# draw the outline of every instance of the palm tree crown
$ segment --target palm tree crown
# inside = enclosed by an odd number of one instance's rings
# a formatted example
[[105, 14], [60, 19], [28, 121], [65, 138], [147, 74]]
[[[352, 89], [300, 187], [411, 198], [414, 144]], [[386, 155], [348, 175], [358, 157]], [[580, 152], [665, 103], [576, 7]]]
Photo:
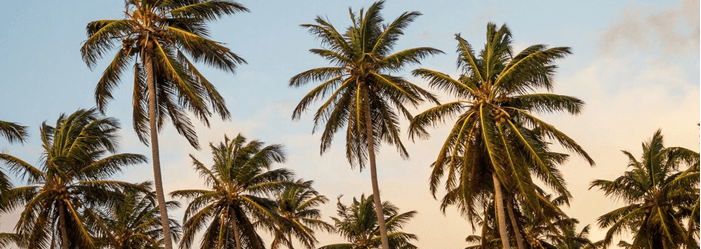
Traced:
[[458, 59], [457, 65], [464, 72], [456, 79], [439, 72], [427, 69], [414, 69], [413, 74], [429, 81], [429, 85], [444, 90], [459, 100], [431, 108], [416, 116], [410, 124], [410, 137], [429, 137], [426, 128], [444, 122], [447, 118], [458, 117], [434, 163], [430, 181], [430, 188], [434, 195], [443, 176], [447, 173], [445, 202], [459, 205], [466, 215], [473, 218], [477, 203], [485, 203], [484, 198], [489, 198], [487, 184], [493, 183], [497, 201], [497, 209], [503, 211], [501, 188], [505, 188], [506, 196], [521, 195], [524, 205], [529, 205], [531, 210], [542, 210], [536, 189], [531, 178], [531, 172], [561, 196], [571, 197], [564, 185], [563, 179], [555, 166], [565, 160], [565, 155], [549, 152], [547, 139], [556, 141], [565, 148], [584, 157], [593, 166], [593, 161], [575, 141], [551, 125], [537, 118], [534, 113], [566, 112], [578, 115], [584, 103], [577, 98], [549, 93], [531, 93], [538, 89], [553, 90], [552, 77], [556, 68], [553, 61], [570, 53], [570, 49], [566, 47], [549, 48], [544, 45], [532, 45], [514, 56], [511, 45], [511, 31], [504, 25], [499, 28], [490, 22], [487, 26], [487, 41], [478, 58], [469, 43], [460, 36], [456, 34]]
[[264, 146], [264, 143], [254, 140], [247, 143], [245, 137], [239, 135], [233, 139], [225, 137], [224, 142], [216, 146], [210, 144], [214, 161], [210, 169], [191, 155], [193, 165], [211, 189], [205, 190], [178, 190], [171, 193], [171, 197], [186, 198], [191, 200], [185, 212], [183, 224], [183, 238], [180, 243], [180, 248], [190, 248], [197, 232], [205, 228], [204, 235], [200, 248], [246, 248], [261, 249], [266, 247], [257, 232], [254, 225], [260, 220], [274, 220], [273, 213], [274, 201], [267, 198], [266, 194], [272, 193], [286, 184], [292, 176], [291, 172], [284, 168], [271, 170], [270, 166], [275, 162], [284, 162], [285, 156], [281, 145], [272, 145]]
[[[336, 231], [350, 243], [342, 243], [323, 246], [319, 249], [372, 249], [381, 248], [381, 240], [372, 195], [367, 197], [361, 195], [360, 199], [353, 198], [351, 205], [347, 206], [340, 202], [340, 197], [338, 198], [337, 211], [338, 217], [332, 217], [335, 223]], [[388, 202], [384, 202], [382, 206], [384, 215], [383, 220], [387, 226], [390, 247], [400, 249], [413, 249], [418, 248], [409, 242], [417, 239], [416, 235], [407, 233], [401, 231], [402, 227], [412, 218], [416, 215], [417, 211], [411, 211], [403, 213], [399, 213], [399, 208]]]
[[121, 196], [118, 190], [139, 188], [133, 184], [107, 179], [127, 166], [146, 162], [146, 157], [135, 154], [116, 154], [105, 157], [105, 153], [116, 153], [117, 134], [119, 126], [116, 120], [99, 116], [96, 110], [79, 110], [69, 116], [61, 115], [53, 127], [44, 123], [41, 127], [41, 139], [44, 150], [40, 167], [33, 166], [16, 157], [0, 153], [0, 159], [11, 171], [21, 175], [28, 182], [28, 186], [14, 188], [10, 194], [10, 202], [13, 208], [24, 207], [15, 229], [19, 236], [28, 240], [27, 248], [46, 248], [50, 245], [59, 245], [63, 248], [95, 248], [89, 231], [83, 223], [84, 215], [91, 215], [93, 208], [110, 207], [120, 204]]
[[321, 212], [318, 208], [319, 205], [324, 204], [329, 200], [325, 196], [321, 195], [311, 187], [312, 181], [306, 181], [298, 180], [295, 184], [286, 186], [275, 193], [275, 212], [278, 216], [275, 225], [274, 233], [275, 237], [270, 248], [275, 249], [279, 248], [283, 244], [288, 246], [288, 248], [293, 248], [292, 243], [292, 236], [295, 236], [302, 244], [306, 248], [313, 249], [318, 241], [315, 237], [314, 229], [320, 229], [329, 232], [333, 231], [333, 227], [321, 219]]
[[[86, 217], [86, 223], [91, 224], [90, 229], [96, 238], [97, 244], [100, 248], [120, 249], [160, 249], [163, 245], [163, 237], [160, 219], [160, 215], [155, 196], [152, 192], [127, 190], [121, 192], [123, 199], [120, 204], [109, 207], [96, 210], [95, 215]], [[171, 236], [177, 240], [180, 235], [180, 226], [176, 220], [170, 219], [171, 229]], [[177, 208], [181, 207], [178, 202], [171, 201], [167, 203], [169, 209]], [[142, 190], [151, 190], [150, 183], [146, 182], [139, 184]]]
[[159, 129], [167, 118], [171, 120], [180, 134], [186, 137], [192, 146], [198, 147], [196, 135], [190, 120], [182, 109], [192, 110], [196, 117], [209, 124], [208, 118], [211, 114], [210, 107], [224, 119], [230, 116], [223, 99], [212, 84], [196, 69], [193, 63], [201, 62], [233, 73], [237, 64], [246, 62], [220, 43], [209, 39], [209, 31], [205, 24], [223, 16], [249, 10], [239, 4], [231, 1], [221, 0], [174, 0], [168, 1], [146, 0], [126, 0], [125, 5], [125, 19], [117, 20], [101, 20], [90, 22], [86, 27], [88, 38], [81, 48], [82, 58], [89, 67], [94, 67], [98, 59], [102, 58], [109, 50], [116, 49], [117, 53], [105, 70], [95, 90], [95, 97], [98, 109], [104, 112], [108, 102], [112, 97], [112, 92], [120, 81], [122, 75], [133, 62], [134, 77], [133, 112], [133, 126], [142, 142], [148, 144], [148, 88], [146, 80], [152, 76], [155, 82], [155, 91], [157, 98], [157, 121]]
[[[329, 96], [314, 116], [315, 130], [322, 124], [326, 124], [322, 135], [321, 153], [330, 147], [333, 136], [341, 128], [347, 124], [346, 143], [347, 157], [352, 165], [358, 164], [362, 170], [368, 158], [365, 128], [370, 125], [374, 130], [371, 140], [376, 144], [383, 141], [396, 146], [403, 157], [409, 156], [400, 140], [397, 112], [410, 119], [411, 115], [405, 107], [406, 104], [417, 105], [425, 98], [435, 102], [435, 96], [400, 77], [388, 74], [401, 71], [407, 65], [416, 64], [424, 57], [442, 52], [434, 48], [424, 47], [413, 48], [391, 53], [398, 38], [403, 34], [403, 29], [421, 14], [417, 12], [405, 12], [389, 24], [384, 24], [380, 11], [383, 7], [383, 1], [374, 3], [365, 13], [362, 8], [359, 15], [351, 11], [352, 26], [343, 34], [339, 33], [328, 21], [321, 17], [316, 17], [316, 24], [302, 24], [311, 33], [320, 39], [326, 49], [310, 49], [310, 51], [330, 61], [335, 66], [316, 68], [303, 72], [290, 79], [290, 86], [298, 87], [313, 81], [323, 81], [303, 98], [293, 112], [293, 119], [298, 119], [311, 104], [320, 99]], [[371, 120], [365, 120], [363, 113], [371, 113]], [[364, 105], [364, 101], [369, 102], [369, 108]]]
[[[600, 227], [609, 229], [604, 240], [605, 245], [610, 245], [614, 236], [624, 231], [631, 231], [635, 234], [632, 248], [677, 248], [684, 244], [689, 248], [698, 248], [698, 242], [693, 238], [698, 236], [698, 228], [694, 228], [698, 223], [699, 195], [699, 153], [680, 147], [664, 147], [661, 131], [657, 130], [651, 139], [642, 145], [643, 151], [641, 160], [636, 159], [629, 151], [622, 151], [629, 159], [628, 167], [633, 168], [614, 180], [596, 180], [591, 183], [591, 188], [597, 187], [605, 192], [606, 196], [625, 201], [627, 205], [600, 216], [598, 222]], [[681, 172], [679, 167], [684, 162], [691, 167]], [[689, 228], [684, 228], [683, 219], [690, 219]]]

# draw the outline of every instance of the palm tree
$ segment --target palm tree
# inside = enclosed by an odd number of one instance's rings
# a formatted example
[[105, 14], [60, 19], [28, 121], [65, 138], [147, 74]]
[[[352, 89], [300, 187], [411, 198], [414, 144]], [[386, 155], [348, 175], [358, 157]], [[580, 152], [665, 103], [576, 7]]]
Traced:
[[23, 143], [26, 142], [26, 138], [28, 135], [26, 126], [23, 126], [17, 123], [9, 122], [0, 120], [0, 136], [6, 138], [10, 143], [17, 142]]
[[322, 204], [324, 204], [329, 200], [324, 196], [319, 194], [311, 187], [312, 181], [305, 181], [299, 180], [293, 185], [285, 186], [275, 192], [275, 212], [278, 216], [275, 223], [274, 238], [270, 248], [275, 249], [280, 248], [281, 245], [287, 245], [289, 249], [293, 248], [292, 243], [293, 234], [302, 244], [306, 248], [311, 249], [316, 248], [315, 245], [318, 242], [314, 234], [314, 229], [324, 230], [328, 232], [333, 231], [333, 227], [321, 219], [321, 212], [317, 207]]
[[[155, 197], [155, 193], [131, 190], [121, 191], [121, 193], [124, 197], [120, 204], [97, 210], [93, 212], [89, 212], [85, 222], [91, 225], [89, 229], [96, 238], [96, 244], [99, 248], [122, 249], [159, 249], [163, 244], [163, 238], [159, 211]], [[170, 226], [171, 236], [178, 240], [180, 233], [180, 227], [176, 220], [170, 219]], [[167, 203], [169, 209], [179, 208], [180, 206], [178, 202], [171, 201]], [[147, 190], [151, 190], [151, 184], [148, 182], [139, 184], [141, 188]]]
[[[628, 167], [633, 168], [614, 180], [596, 180], [591, 183], [590, 189], [596, 187], [604, 191], [606, 195], [618, 200], [623, 200], [627, 205], [607, 213], [598, 218], [598, 225], [602, 228], [609, 228], [605, 238], [603, 242], [607, 245], [611, 243], [614, 235], [627, 231], [634, 232], [634, 241], [629, 245], [633, 248], [678, 248], [685, 244], [690, 248], [698, 248], [698, 244], [694, 239], [695, 235], [689, 232], [698, 229], [684, 228], [683, 219], [695, 220], [699, 217], [691, 217], [694, 211], [698, 215], [698, 210], [691, 210], [694, 205], [698, 208], [699, 193], [698, 188], [699, 181], [698, 172], [699, 153], [680, 147], [664, 147], [661, 130], [657, 130], [649, 141], [642, 144], [643, 152], [641, 159], [636, 159], [629, 151], [622, 151], [629, 159]], [[689, 164], [691, 170], [680, 171], [679, 166], [683, 163]], [[689, 177], [689, 173], [695, 170], [695, 177]]]
[[[13, 188], [10, 193], [10, 209], [24, 207], [14, 231], [21, 237], [27, 239], [27, 248], [46, 248], [55, 245], [65, 248], [95, 248], [90, 232], [83, 223], [83, 213], [97, 207], [112, 207], [120, 204], [121, 196], [118, 190], [127, 189], [140, 189], [134, 184], [107, 179], [127, 166], [146, 162], [146, 158], [141, 155], [124, 153], [115, 155], [119, 123], [114, 119], [101, 117], [95, 109], [85, 110], [80, 109], [69, 116], [61, 115], [53, 127], [43, 123], [40, 130], [44, 150], [41, 160], [41, 166], [35, 167], [16, 157], [6, 154], [0, 154], [0, 160], [12, 171], [27, 181], [28, 186]], [[105, 156], [108, 152], [114, 155]]]
[[[446, 190], [463, 203], [464, 212], [471, 218], [475, 212], [476, 204], [483, 197], [490, 175], [495, 191], [501, 237], [507, 237], [503, 196], [518, 194], [532, 210], [541, 210], [540, 202], [531, 177], [531, 173], [543, 181], [559, 195], [571, 196], [565, 187], [561, 175], [555, 166], [561, 159], [551, 157], [545, 139], [553, 140], [569, 150], [582, 156], [593, 166], [593, 161], [575, 141], [551, 125], [537, 118], [534, 113], [566, 112], [578, 115], [584, 103], [577, 98], [549, 93], [534, 93], [538, 89], [553, 90], [552, 78], [556, 68], [553, 61], [570, 53], [570, 49], [566, 47], [547, 48], [544, 44], [530, 46], [514, 56], [511, 47], [511, 31], [504, 25], [500, 28], [491, 22], [487, 26], [487, 41], [478, 59], [474, 54], [471, 45], [458, 34], [455, 38], [458, 42], [458, 67], [464, 71], [456, 80], [443, 73], [427, 69], [418, 69], [413, 71], [414, 76], [419, 76], [429, 81], [430, 86], [444, 90], [458, 99], [429, 109], [415, 117], [410, 124], [410, 137], [428, 138], [427, 126], [435, 126], [449, 118], [457, 116], [457, 120], [445, 141], [434, 164], [429, 187], [434, 194], [447, 170]], [[508, 243], [504, 243], [504, 248], [509, 248]]]
[[[178, 198], [187, 198], [191, 200], [185, 212], [183, 223], [183, 238], [180, 243], [180, 248], [190, 248], [197, 232], [205, 228], [204, 235], [200, 248], [245, 248], [260, 249], [265, 248], [264, 243], [255, 230], [256, 222], [262, 220], [273, 220], [274, 201], [265, 196], [286, 185], [293, 174], [285, 168], [271, 170], [270, 167], [273, 162], [281, 163], [285, 161], [285, 156], [282, 145], [277, 144], [265, 146], [262, 142], [255, 140], [246, 143], [246, 138], [240, 135], [231, 140], [225, 136], [224, 142], [216, 146], [210, 144], [214, 160], [214, 164], [209, 168], [192, 156], [193, 165], [211, 189], [201, 190], [194, 189], [188, 190], [179, 190], [171, 192], [171, 197]], [[269, 225], [264, 223], [260, 226]]]
[[246, 62], [220, 43], [209, 39], [209, 33], [206, 24], [223, 16], [249, 10], [237, 3], [227, 0], [125, 0], [125, 19], [115, 20], [101, 20], [90, 22], [86, 28], [88, 38], [81, 48], [82, 58], [91, 69], [95, 66], [97, 60], [114, 48], [118, 52], [105, 70], [95, 89], [95, 97], [98, 109], [104, 113], [108, 102], [112, 97], [112, 92], [117, 86], [124, 71], [128, 70], [133, 61], [134, 78], [133, 99], [133, 126], [140, 140], [149, 146], [148, 135], [150, 136], [156, 190], [167, 249], [172, 248], [161, 173], [158, 140], [157, 134], [166, 120], [170, 119], [178, 132], [185, 137], [193, 147], [200, 148], [192, 123], [183, 109], [187, 109], [208, 126], [212, 111], [220, 115], [224, 119], [228, 119], [230, 115], [223, 98], [214, 87], [197, 69], [193, 63], [201, 62], [225, 71], [233, 73], [237, 64]]
[[[379, 149], [379, 144], [383, 141], [395, 146], [403, 158], [408, 158], [408, 154], [400, 139], [399, 114], [410, 120], [412, 116], [404, 106], [410, 104], [415, 107], [425, 99], [438, 103], [436, 98], [430, 93], [400, 77], [391, 75], [408, 65], [415, 64], [427, 56], [443, 52], [429, 47], [412, 48], [390, 54], [397, 40], [409, 23], [419, 16], [420, 12], [405, 12], [388, 24], [383, 24], [384, 20], [380, 14], [384, 1], [379, 1], [370, 6], [365, 13], [362, 8], [358, 14], [349, 9], [352, 25], [342, 35], [327, 20], [318, 16], [315, 24], [304, 24], [300, 26], [308, 29], [310, 33], [319, 38], [326, 49], [313, 49], [309, 51], [330, 61], [334, 66], [311, 69], [290, 78], [290, 86], [299, 87], [313, 81], [323, 82], [306, 95], [295, 108], [292, 118], [297, 119], [314, 102], [331, 94], [314, 116], [315, 132], [320, 124], [326, 123], [321, 139], [321, 154], [331, 146], [334, 134], [347, 124], [346, 139], [346, 155], [352, 168], [357, 164], [361, 171], [369, 160], [372, 185], [376, 211], [381, 214], [382, 210], [376, 169], [375, 154]], [[383, 249], [389, 249], [384, 225], [380, 222], [383, 241]]]
[[[346, 239], [349, 243], [342, 243], [327, 245], [318, 249], [374, 249], [381, 248], [382, 243], [380, 236], [377, 216], [371, 196], [365, 197], [363, 193], [358, 201], [355, 197], [349, 207], [340, 202], [340, 195], [338, 199], [337, 210], [338, 217], [332, 217], [335, 223], [336, 231]], [[399, 213], [399, 208], [388, 202], [384, 202], [382, 206], [384, 215], [381, 219], [387, 228], [390, 248], [403, 249], [413, 249], [418, 248], [410, 242], [417, 239], [416, 235], [400, 231], [407, 222], [416, 215], [417, 211], [411, 211], [403, 213]]]

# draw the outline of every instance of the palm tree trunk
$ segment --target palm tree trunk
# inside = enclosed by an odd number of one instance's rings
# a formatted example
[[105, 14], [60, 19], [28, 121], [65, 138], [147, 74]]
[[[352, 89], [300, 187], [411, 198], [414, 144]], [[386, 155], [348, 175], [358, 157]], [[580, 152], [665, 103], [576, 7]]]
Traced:
[[149, 95], [149, 117], [152, 157], [156, 192], [159, 208], [164, 240], [165, 249], [172, 249], [172, 245], [165, 198], [162, 179], [159, 154], [158, 133], [157, 129], [156, 104], [156, 98], [155, 75], [151, 54], [144, 55], [144, 63], [146, 64], [148, 89]]
[[288, 233], [289, 248], [290, 249], [294, 249], [292, 243], [292, 239], [291, 230], [289, 234]]
[[365, 122], [368, 151], [370, 166], [372, 187], [373, 195], [373, 199], [378, 221], [383, 249], [390, 249], [388, 239], [386, 227], [383, 213], [378, 184], [374, 148], [373, 130], [370, 109], [370, 99], [369, 88], [366, 84], [362, 84], [365, 95], [364, 106], [365, 104]]
[[61, 234], [62, 242], [62, 246], [64, 249], [68, 249], [69, 241], [66, 225], [65, 208], [64, 204], [60, 202], [59, 209], [59, 221]]
[[236, 249], [242, 249], [242, 246], [240, 240], [240, 236], [238, 227], [234, 218], [236, 217], [234, 216], [232, 216], [232, 217], [230, 220], [232, 227], [234, 231], [234, 237], [236, 245]]
[[503, 248], [506, 249], [510, 249], [509, 239], [506, 227], [505, 212], [504, 214], [503, 196], [500, 182], [494, 171], [492, 174], [495, 193], [496, 210], [500, 235]]
[[514, 213], [514, 209], [512, 204], [511, 201], [507, 201], [506, 203], [512, 227], [516, 238], [517, 244], [519, 249], [525, 249], [525, 244], [524, 246], [523, 238], [518, 225], [515, 214]]

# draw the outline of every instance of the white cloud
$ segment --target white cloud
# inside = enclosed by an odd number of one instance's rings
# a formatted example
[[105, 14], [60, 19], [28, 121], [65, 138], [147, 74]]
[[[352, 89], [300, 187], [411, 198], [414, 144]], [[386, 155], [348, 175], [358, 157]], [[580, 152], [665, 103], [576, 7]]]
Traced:
[[607, 29], [600, 38], [598, 46], [599, 52], [605, 55], [621, 55], [616, 51], [623, 49], [627, 52], [633, 50], [644, 49], [661, 50], [666, 53], [681, 54], [690, 52], [698, 54], [699, 44], [699, 1], [693, 0], [680, 0], [678, 7], [673, 9], [659, 10], [653, 6], [628, 6], [623, 10], [622, 19]]

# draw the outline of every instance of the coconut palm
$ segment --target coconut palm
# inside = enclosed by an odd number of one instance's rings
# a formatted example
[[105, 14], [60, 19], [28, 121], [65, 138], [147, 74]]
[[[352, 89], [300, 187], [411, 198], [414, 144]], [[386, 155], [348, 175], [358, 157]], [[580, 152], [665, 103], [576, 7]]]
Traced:
[[[428, 138], [427, 126], [435, 126], [449, 118], [458, 117], [436, 159], [430, 179], [430, 188], [434, 195], [442, 178], [447, 174], [445, 189], [461, 201], [464, 213], [471, 217], [475, 215], [476, 205], [483, 196], [486, 184], [491, 177], [495, 192], [501, 237], [507, 237], [503, 198], [504, 193], [522, 196], [522, 205], [529, 205], [532, 210], [542, 210], [531, 176], [532, 173], [560, 195], [571, 196], [565, 187], [560, 173], [555, 167], [559, 159], [549, 159], [546, 139], [553, 140], [573, 152], [582, 156], [593, 166], [593, 161], [575, 141], [551, 125], [535, 117], [536, 113], [566, 112], [578, 115], [584, 103], [577, 98], [549, 93], [538, 93], [537, 90], [553, 90], [552, 78], [556, 68], [553, 61], [571, 53], [568, 47], [549, 48], [544, 45], [533, 45], [514, 55], [511, 46], [511, 31], [504, 25], [499, 28], [491, 22], [487, 26], [487, 43], [477, 58], [471, 45], [458, 34], [456, 38], [458, 45], [457, 51], [459, 55], [457, 65], [464, 72], [456, 79], [436, 71], [425, 69], [414, 70], [413, 74], [429, 81], [429, 85], [443, 90], [458, 99], [429, 109], [413, 118], [410, 127], [410, 137]], [[509, 248], [508, 243], [504, 243], [504, 248]], [[465, 181], [469, 175], [470, 181]]]
[[26, 126], [23, 126], [17, 123], [9, 122], [0, 120], [0, 136], [6, 138], [10, 143], [17, 142], [24, 143], [28, 135]]
[[[661, 130], [656, 130], [651, 139], [642, 144], [643, 152], [639, 161], [629, 151], [622, 151], [629, 159], [628, 167], [632, 168], [614, 180], [596, 180], [591, 183], [590, 189], [595, 187], [604, 191], [606, 196], [619, 200], [623, 200], [627, 205], [609, 212], [599, 217], [597, 223], [602, 228], [609, 228], [603, 243], [610, 245], [614, 236], [626, 231], [634, 232], [634, 239], [630, 245], [633, 248], [678, 248], [685, 244], [688, 248], [698, 248], [698, 242], [693, 238], [699, 236], [689, 233], [699, 229], [685, 228], [683, 220], [688, 219], [693, 220], [699, 217], [691, 217], [692, 213], [698, 214], [698, 210], [691, 210], [694, 205], [698, 208], [699, 191], [698, 186], [699, 182], [698, 171], [699, 153], [680, 147], [664, 147]], [[682, 163], [689, 165], [691, 170], [679, 171]], [[696, 171], [695, 176], [689, 176], [692, 171]]]
[[333, 226], [321, 220], [321, 212], [318, 208], [321, 204], [325, 204], [328, 200], [325, 196], [319, 194], [311, 187], [312, 181], [303, 181], [299, 180], [293, 185], [289, 185], [275, 192], [275, 212], [277, 215], [274, 232], [274, 237], [270, 249], [276, 249], [285, 244], [289, 249], [293, 248], [292, 241], [293, 235], [306, 248], [313, 249], [318, 241], [315, 237], [314, 229], [324, 230], [328, 232], [333, 231]]
[[183, 223], [183, 237], [180, 243], [180, 248], [190, 248], [195, 238], [196, 233], [204, 228], [204, 235], [199, 248], [245, 248], [260, 249], [265, 248], [264, 243], [256, 231], [255, 223], [270, 229], [270, 224], [256, 222], [261, 221], [269, 221], [274, 219], [273, 209], [275, 202], [266, 196], [287, 184], [293, 174], [285, 168], [271, 170], [270, 166], [275, 162], [280, 163], [284, 162], [285, 156], [282, 145], [277, 144], [265, 146], [263, 142], [255, 140], [246, 143], [246, 138], [238, 134], [233, 140], [225, 136], [224, 142], [216, 146], [210, 144], [214, 160], [214, 164], [209, 169], [192, 155], [193, 165], [205, 182], [212, 189], [203, 189], [179, 190], [171, 192], [171, 197], [180, 198], [186, 198], [190, 201], [185, 213]]
[[14, 231], [21, 238], [27, 239], [27, 248], [54, 248], [54, 244], [63, 248], [95, 248], [89, 229], [84, 224], [83, 212], [98, 207], [111, 207], [120, 204], [121, 196], [118, 190], [127, 189], [140, 189], [135, 184], [107, 179], [113, 175], [121, 171], [123, 167], [146, 162], [146, 157], [135, 154], [114, 154], [117, 150], [117, 136], [119, 125], [115, 119], [101, 117], [95, 109], [85, 110], [80, 109], [69, 116], [61, 115], [53, 127], [43, 123], [40, 129], [43, 151], [39, 166], [34, 166], [16, 157], [6, 154], [0, 154], [0, 162], [4, 163], [10, 171], [19, 175], [27, 182], [28, 186], [13, 188], [10, 193], [10, 209], [24, 207]]
[[[363, 193], [359, 200], [354, 197], [350, 206], [347, 206], [340, 202], [340, 197], [338, 198], [337, 209], [337, 213], [339, 217], [332, 217], [335, 223], [336, 231], [349, 242], [327, 245], [319, 249], [374, 249], [381, 248], [382, 244], [374, 203], [372, 196], [365, 197]], [[403, 213], [399, 213], [399, 209], [387, 201], [382, 204], [384, 216], [382, 219], [387, 228], [390, 248], [403, 249], [413, 249], [418, 248], [410, 242], [417, 239], [417, 235], [412, 234], [400, 231], [407, 222], [416, 215], [417, 211], [411, 211]]]
[[[197, 69], [193, 63], [201, 62], [225, 71], [233, 73], [237, 64], [246, 62], [220, 43], [210, 39], [206, 24], [223, 16], [249, 10], [235, 2], [227, 0], [171, 0], [167, 1], [147, 0], [125, 0], [125, 19], [113, 20], [101, 20], [90, 22], [86, 28], [88, 38], [81, 48], [82, 58], [91, 69], [109, 51], [113, 49], [117, 50], [116, 55], [105, 70], [95, 89], [95, 97], [98, 109], [104, 113], [108, 103], [112, 98], [112, 91], [117, 88], [123, 73], [133, 67], [134, 75], [133, 100], [133, 127], [142, 142], [151, 146], [156, 190], [166, 242], [166, 249], [172, 248], [168, 230], [168, 219], [161, 175], [158, 139], [157, 134], [166, 120], [170, 119], [178, 132], [185, 137], [193, 147], [199, 148], [196, 134], [192, 124], [184, 110], [189, 110], [208, 127], [212, 112], [219, 114], [224, 119], [228, 119], [230, 115], [223, 98], [212, 84]], [[150, 143], [147, 138], [150, 134]]]
[[[86, 210], [86, 223], [90, 225], [89, 229], [96, 238], [96, 244], [99, 248], [122, 249], [157, 249], [163, 247], [163, 237], [158, 206], [155, 197], [155, 193], [131, 190], [121, 191], [123, 198], [119, 205], [93, 210]], [[180, 227], [176, 220], [170, 219], [170, 229], [172, 238], [178, 239], [180, 234]], [[171, 201], [167, 203], [169, 209], [179, 208], [180, 206], [178, 202]], [[145, 190], [151, 190], [151, 183], [140, 183], [140, 187]]]
[[[399, 116], [403, 115], [410, 120], [412, 116], [404, 105], [416, 106], [425, 99], [438, 103], [436, 97], [401, 77], [390, 75], [411, 64], [417, 64], [426, 56], [443, 53], [437, 49], [426, 47], [413, 48], [391, 53], [395, 43], [409, 23], [419, 16], [420, 12], [404, 12], [391, 23], [383, 24], [384, 20], [380, 14], [384, 2], [380, 1], [371, 5], [366, 12], [362, 8], [359, 14], [349, 10], [352, 24], [342, 35], [324, 18], [316, 17], [316, 24], [302, 24], [311, 34], [319, 38], [326, 48], [309, 50], [330, 61], [334, 66], [311, 69], [290, 78], [290, 86], [299, 87], [313, 81], [323, 82], [304, 97], [294, 110], [292, 119], [297, 119], [313, 103], [325, 97], [329, 96], [316, 113], [314, 131], [321, 125], [325, 124], [321, 140], [321, 154], [331, 146], [334, 134], [347, 124], [346, 139], [346, 155], [352, 168], [358, 165], [361, 171], [369, 161], [374, 200], [378, 214], [382, 212], [376, 168], [375, 155], [382, 141], [395, 146], [403, 158], [408, 158], [408, 154], [400, 139]], [[386, 230], [380, 221], [383, 240], [383, 249], [387, 249]]]

